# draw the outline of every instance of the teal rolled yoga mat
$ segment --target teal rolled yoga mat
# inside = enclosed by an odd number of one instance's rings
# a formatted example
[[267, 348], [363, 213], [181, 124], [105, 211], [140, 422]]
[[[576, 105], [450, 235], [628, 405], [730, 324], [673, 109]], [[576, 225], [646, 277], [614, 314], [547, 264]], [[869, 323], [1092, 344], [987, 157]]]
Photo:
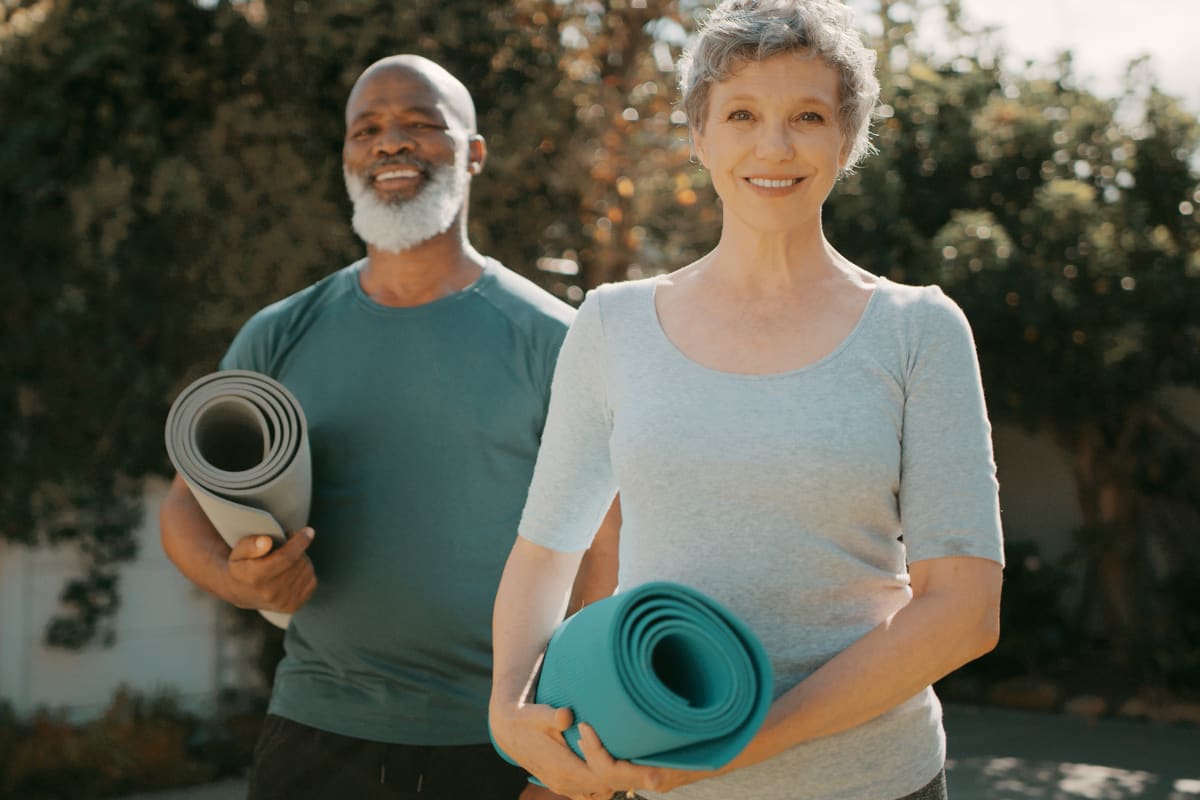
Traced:
[[[210, 521], [231, 548], [244, 536], [268, 534], [279, 542], [286, 541], [286, 532], [298, 530], [307, 523], [311, 497], [311, 462], [304, 413], [294, 396], [281, 384], [266, 375], [246, 370], [224, 370], [201, 377], [183, 390], [172, 405], [166, 422], [165, 437], [168, 456]], [[279, 627], [287, 627], [292, 615], [262, 610], [261, 615]]]
[[[639, 764], [684, 769], [716, 769], [728, 763], [747, 745], [765, 718], [772, 698], [773, 675], [768, 656], [755, 634], [732, 612], [697, 590], [674, 582], [651, 582], [587, 606], [558, 626], [548, 645], [536, 693], [537, 702], [571, 709], [576, 721], [591, 725], [612, 756]], [[564, 732], [564, 739], [580, 755], [577, 726]]]

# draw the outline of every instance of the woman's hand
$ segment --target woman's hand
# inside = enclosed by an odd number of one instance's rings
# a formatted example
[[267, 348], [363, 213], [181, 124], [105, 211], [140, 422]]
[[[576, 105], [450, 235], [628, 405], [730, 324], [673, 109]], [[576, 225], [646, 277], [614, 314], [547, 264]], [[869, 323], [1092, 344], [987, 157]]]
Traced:
[[545, 704], [521, 703], [515, 707], [503, 708], [494, 705], [490, 714], [492, 735], [496, 743], [505, 753], [554, 792], [572, 798], [602, 798], [608, 800], [617, 790], [594, 773], [567, 745], [561, 734], [573, 725], [573, 716], [568, 708], [557, 709]]
[[593, 728], [585, 723], [579, 726], [580, 744], [589, 770], [605, 783], [616, 787], [618, 791], [632, 792], [642, 789], [658, 792], [667, 792], [684, 785], [719, 775], [719, 771], [687, 770], [658, 767], [639, 766], [627, 761], [614, 759], [606, 749]]

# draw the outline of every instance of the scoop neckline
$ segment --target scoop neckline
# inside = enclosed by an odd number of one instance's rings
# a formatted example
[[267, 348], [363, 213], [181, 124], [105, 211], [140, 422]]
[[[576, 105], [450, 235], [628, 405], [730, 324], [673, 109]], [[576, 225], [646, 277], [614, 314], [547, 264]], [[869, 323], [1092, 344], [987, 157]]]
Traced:
[[660, 275], [651, 279], [648, 299], [650, 322], [660, 343], [678, 360], [703, 373], [729, 379], [754, 381], [783, 379], [802, 375], [817, 369], [832, 361], [847, 349], [863, 328], [875, 305], [879, 291], [889, 280], [883, 276], [876, 276], [876, 283], [863, 309], [853, 327], [837, 345], [822, 357], [806, 365], [785, 371], [766, 373], [742, 373], [717, 369], [700, 363], [683, 352], [667, 334], [658, 315], [656, 300], [657, 288], [666, 275]]
[[363, 258], [355, 262], [346, 270], [351, 292], [359, 305], [374, 313], [387, 316], [417, 316], [436, 312], [445, 307], [461, 301], [477, 293], [484, 283], [489, 280], [495, 271], [493, 257], [485, 256], [480, 275], [470, 283], [457, 291], [426, 303], [414, 306], [387, 306], [374, 301], [364, 290], [360, 281], [360, 275], [368, 260]]

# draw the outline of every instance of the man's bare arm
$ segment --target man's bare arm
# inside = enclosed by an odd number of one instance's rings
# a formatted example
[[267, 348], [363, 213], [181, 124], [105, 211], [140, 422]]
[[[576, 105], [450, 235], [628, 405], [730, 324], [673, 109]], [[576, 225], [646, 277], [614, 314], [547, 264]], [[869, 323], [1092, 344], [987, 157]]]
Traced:
[[204, 513], [184, 481], [177, 474], [160, 508], [160, 537], [164, 552], [176, 567], [197, 586], [238, 607], [290, 613], [296, 611], [309, 598], [316, 587], [316, 576], [306, 552], [313, 535], [311, 527], [290, 533], [287, 543], [272, 550], [272, 538], [266, 535], [245, 537], [231, 549]]

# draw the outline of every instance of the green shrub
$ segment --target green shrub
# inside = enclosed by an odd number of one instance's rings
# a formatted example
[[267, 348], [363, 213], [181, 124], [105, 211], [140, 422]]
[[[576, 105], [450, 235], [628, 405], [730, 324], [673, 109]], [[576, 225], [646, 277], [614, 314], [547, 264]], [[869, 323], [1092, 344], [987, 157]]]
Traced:
[[124, 688], [117, 691], [109, 707], [97, 720], [73, 725], [61, 715], [39, 710], [30, 720], [19, 721], [7, 707], [0, 706], [0, 796], [14, 800], [34, 800], [100, 798], [207, 782], [243, 771], [248, 765], [261, 714], [243, 713], [218, 720], [205, 720], [183, 709], [172, 694], [143, 695]]

